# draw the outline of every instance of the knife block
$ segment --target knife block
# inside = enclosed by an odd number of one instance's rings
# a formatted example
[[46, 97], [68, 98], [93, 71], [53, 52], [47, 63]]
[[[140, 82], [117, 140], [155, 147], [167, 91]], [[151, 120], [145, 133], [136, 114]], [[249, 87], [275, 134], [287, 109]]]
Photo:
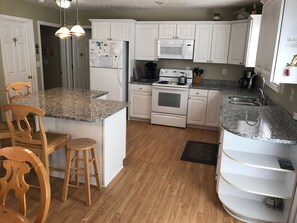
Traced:
[[198, 75], [194, 75], [193, 80], [193, 84], [198, 84], [196, 85], [200, 84], [201, 80], [201, 77]]

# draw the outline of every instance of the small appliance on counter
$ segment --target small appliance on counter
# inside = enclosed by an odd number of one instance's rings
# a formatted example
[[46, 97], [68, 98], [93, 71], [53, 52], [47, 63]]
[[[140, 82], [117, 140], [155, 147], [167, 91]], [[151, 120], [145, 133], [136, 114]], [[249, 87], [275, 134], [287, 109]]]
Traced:
[[253, 71], [244, 71], [244, 75], [243, 77], [239, 79], [239, 86], [242, 88], [248, 88], [248, 85], [252, 76], [254, 73]]
[[150, 79], [148, 80], [154, 79], [158, 79], [157, 74], [157, 64], [150, 61], [148, 61], [144, 66], [144, 79]]

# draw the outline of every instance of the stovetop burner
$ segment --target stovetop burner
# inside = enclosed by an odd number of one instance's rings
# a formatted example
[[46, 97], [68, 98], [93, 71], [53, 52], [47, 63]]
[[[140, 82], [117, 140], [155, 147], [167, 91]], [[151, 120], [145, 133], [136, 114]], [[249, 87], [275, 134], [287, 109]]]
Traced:
[[164, 81], [159, 81], [156, 83], [161, 84], [169, 84], [169, 81], [166, 81], [162, 80]]

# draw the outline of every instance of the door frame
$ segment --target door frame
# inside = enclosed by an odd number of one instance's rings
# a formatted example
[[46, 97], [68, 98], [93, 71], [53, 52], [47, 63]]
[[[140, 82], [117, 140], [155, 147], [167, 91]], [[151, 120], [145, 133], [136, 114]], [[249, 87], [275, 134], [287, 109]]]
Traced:
[[[32, 87], [33, 91], [38, 91], [38, 83], [37, 68], [36, 57], [35, 52], [36, 54], [35, 48], [34, 33], [33, 24], [33, 20], [20, 17], [12, 16], [1, 14], [0, 15], [0, 28], [3, 20], [5, 20], [17, 22], [21, 22], [25, 23], [28, 27], [28, 46], [30, 58], [30, 63], [32, 75]], [[4, 66], [3, 65], [4, 71], [4, 79], [6, 84], [7, 77], [6, 75], [7, 73]], [[2, 61], [4, 57], [3, 53], [3, 50], [1, 50], [2, 57]], [[1, 40], [1, 44], [2, 46], [2, 42]]]
[[39, 52], [39, 58], [40, 76], [41, 86], [41, 90], [44, 90], [44, 81], [43, 64], [42, 48], [41, 35], [41, 30], [40, 26], [42, 25], [50, 27], [54, 27], [58, 29], [60, 25], [59, 24], [51, 23], [43, 21], [39, 21], [38, 19], [37, 24], [38, 36]]

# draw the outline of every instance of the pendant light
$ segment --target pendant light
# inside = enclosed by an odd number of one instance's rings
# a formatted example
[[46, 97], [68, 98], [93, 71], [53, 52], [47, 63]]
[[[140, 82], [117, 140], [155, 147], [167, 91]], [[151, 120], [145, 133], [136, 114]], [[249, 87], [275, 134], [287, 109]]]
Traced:
[[59, 7], [64, 8], [69, 8], [70, 6], [71, 0], [54, 0]]
[[85, 31], [84, 30], [80, 25], [78, 19], [78, 0], [76, 0], [76, 6], [77, 12], [76, 10], [77, 16], [77, 20], [74, 26], [71, 28], [70, 33], [73, 35], [77, 36], [81, 36], [85, 35]]
[[[64, 16], [63, 15], [64, 22], [62, 27], [61, 17], [62, 19], [61, 12], [61, 6], [60, 8], [60, 22], [61, 26], [59, 30], [57, 30], [57, 32], [55, 34], [56, 37], [63, 38], [71, 36], [70, 32], [66, 25], [65, 20], [65, 8], [63, 8]], [[62, 0], [64, 1], [66, 0]]]

